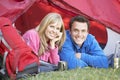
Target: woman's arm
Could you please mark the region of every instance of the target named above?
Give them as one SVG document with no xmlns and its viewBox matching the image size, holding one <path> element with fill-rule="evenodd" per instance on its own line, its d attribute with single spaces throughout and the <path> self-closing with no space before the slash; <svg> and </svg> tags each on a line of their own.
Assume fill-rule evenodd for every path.
<svg viewBox="0 0 120 80">
<path fill-rule="evenodd" d="M 28 31 L 23 35 L 23 38 L 28 45 L 29 46 L 31 47 L 35 54 L 36 53 L 38 56 L 39 44 L 40 41 L 39 38 L 37 31 L 36 31 L 33 29 Z"/>
</svg>

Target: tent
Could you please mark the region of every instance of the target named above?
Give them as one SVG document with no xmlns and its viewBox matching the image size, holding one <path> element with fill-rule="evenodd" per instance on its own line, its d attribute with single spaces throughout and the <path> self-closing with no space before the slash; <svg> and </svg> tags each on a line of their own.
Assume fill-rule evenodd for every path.
<svg viewBox="0 0 120 80">
<path fill-rule="evenodd" d="M 119 33 L 120 33 L 120 22 L 119 24 L 120 16 L 120 1 L 118 0 L 94 0 L 96 1 L 90 0 L 74 0 L 74 3 L 73 0 L 31 0 L 33 1 L 29 0 L 1 0 L 0 3 L 0 16 L 5 16 L 9 18 L 14 21 L 20 16 L 28 10 L 29 8 L 36 9 L 38 8 L 40 11 L 37 12 L 41 12 L 40 16 L 44 16 L 45 15 L 44 13 L 50 12 L 50 10 L 48 8 L 52 7 L 50 8 L 54 10 L 51 10 L 51 11 L 55 11 L 55 8 L 57 12 L 61 11 L 61 14 L 65 15 L 67 12 L 67 15 L 71 15 L 66 17 L 68 17 L 73 16 L 78 14 L 86 16 L 90 19 L 93 20 L 97 21 L 105 25 L 111 29 Z M 46 12 L 42 12 L 40 9 L 43 8 L 47 11 Z M 48 9 L 49 11 L 46 10 Z M 33 7 L 35 8 L 32 8 Z M 30 12 L 29 13 L 30 15 Z"/>
<path fill-rule="evenodd" d="M 22 35 L 26 30 L 36 27 L 39 24 L 41 20 L 47 13 L 52 12 L 56 12 L 61 14 L 65 24 L 65 28 L 68 29 L 69 29 L 68 24 L 71 17 L 78 15 L 82 15 L 86 17 L 90 20 L 91 27 L 90 29 L 90 33 L 94 35 L 100 44 L 103 49 L 109 40 L 108 35 L 106 28 L 108 28 L 113 31 L 119 35 L 120 33 L 120 21 L 119 23 L 120 17 L 120 1 L 118 0 L 73 0 L 75 1 L 71 0 L 0 0 L 0 16 L 9 17 L 7 18 L 11 19 L 13 23 L 15 23 L 16 28 L 21 32 Z M 117 39 L 120 39 L 120 35 L 119 38 Z"/>
</svg>

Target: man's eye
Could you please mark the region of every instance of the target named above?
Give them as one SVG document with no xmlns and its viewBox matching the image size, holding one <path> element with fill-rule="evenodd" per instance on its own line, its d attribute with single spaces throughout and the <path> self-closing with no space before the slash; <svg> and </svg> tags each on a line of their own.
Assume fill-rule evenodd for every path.
<svg viewBox="0 0 120 80">
<path fill-rule="evenodd" d="M 75 33 L 79 32 L 77 31 L 79 30 L 74 30 Z"/>
<path fill-rule="evenodd" d="M 82 32 L 86 32 L 86 30 L 82 30 Z"/>
</svg>

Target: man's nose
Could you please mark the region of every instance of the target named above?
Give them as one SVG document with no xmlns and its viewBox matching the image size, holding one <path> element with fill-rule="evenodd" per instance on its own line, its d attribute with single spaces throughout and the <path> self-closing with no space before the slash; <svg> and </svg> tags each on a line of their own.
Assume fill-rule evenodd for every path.
<svg viewBox="0 0 120 80">
<path fill-rule="evenodd" d="M 77 35 L 81 36 L 82 34 L 82 32 L 80 30 Z"/>
</svg>

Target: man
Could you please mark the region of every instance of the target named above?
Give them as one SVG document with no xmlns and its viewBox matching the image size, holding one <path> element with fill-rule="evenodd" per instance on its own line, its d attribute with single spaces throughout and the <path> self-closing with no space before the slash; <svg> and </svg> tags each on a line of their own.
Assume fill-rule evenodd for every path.
<svg viewBox="0 0 120 80">
<path fill-rule="evenodd" d="M 87 67 L 88 66 L 96 68 L 108 68 L 108 60 L 103 51 L 99 45 L 97 41 L 93 35 L 89 34 L 89 21 L 85 18 L 82 16 L 77 16 L 72 18 L 69 25 L 70 28 L 71 29 L 66 31 L 66 40 L 63 46 L 62 47 L 61 51 L 59 53 L 60 57 L 62 61 L 66 61 L 68 65 L 68 69 L 72 69 L 79 68 Z"/>
</svg>

